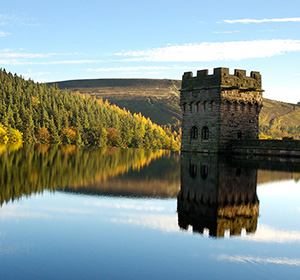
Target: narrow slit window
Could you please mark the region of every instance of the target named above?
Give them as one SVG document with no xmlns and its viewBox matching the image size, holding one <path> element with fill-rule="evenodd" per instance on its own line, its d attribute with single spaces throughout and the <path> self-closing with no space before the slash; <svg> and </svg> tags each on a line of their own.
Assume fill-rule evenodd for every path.
<svg viewBox="0 0 300 280">
<path fill-rule="evenodd" d="M 204 126 L 202 129 L 202 139 L 204 140 L 208 140 L 209 138 L 209 130 L 207 126 Z"/>
<path fill-rule="evenodd" d="M 198 130 L 196 126 L 193 126 L 191 130 L 191 138 L 193 139 L 197 139 L 198 137 Z"/>
</svg>

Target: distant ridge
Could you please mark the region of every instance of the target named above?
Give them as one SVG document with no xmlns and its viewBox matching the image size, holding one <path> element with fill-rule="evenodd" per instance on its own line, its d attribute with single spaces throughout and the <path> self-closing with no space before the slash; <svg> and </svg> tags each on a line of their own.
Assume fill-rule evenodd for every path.
<svg viewBox="0 0 300 280">
<path fill-rule="evenodd" d="M 181 87 L 181 81 L 168 79 L 84 79 L 82 80 L 71 80 L 58 82 L 48 83 L 49 85 L 53 84 L 57 84 L 60 89 L 67 89 L 72 91 L 90 95 L 97 98 L 107 99 L 111 104 L 115 104 L 122 108 L 124 107 L 134 113 L 142 112 L 145 117 L 149 117 L 152 121 L 161 125 L 174 124 L 181 120 L 181 112 L 178 104 L 179 100 L 179 90 Z"/>
<path fill-rule="evenodd" d="M 121 79 L 117 78 L 110 78 L 108 79 L 87 79 L 71 80 L 55 82 L 47 83 L 50 84 L 57 84 L 60 89 L 78 88 L 83 88 L 106 87 L 117 87 L 148 86 L 152 87 L 155 86 L 171 86 L 175 83 L 182 83 L 178 80 L 164 79 L 129 79 L 125 78 Z"/>
</svg>

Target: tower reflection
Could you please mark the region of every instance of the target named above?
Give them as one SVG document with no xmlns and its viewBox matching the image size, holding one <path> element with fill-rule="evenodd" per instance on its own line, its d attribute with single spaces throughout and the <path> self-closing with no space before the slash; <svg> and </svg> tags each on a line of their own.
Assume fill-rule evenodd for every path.
<svg viewBox="0 0 300 280">
<path fill-rule="evenodd" d="M 210 236 L 219 237 L 223 237 L 226 231 L 233 235 L 240 235 L 243 228 L 248 233 L 253 233 L 256 231 L 259 212 L 259 203 L 256 191 L 257 181 L 257 169 L 251 169 L 235 165 L 217 155 L 205 155 L 201 154 L 181 153 L 181 189 L 177 198 L 178 222 L 180 228 L 187 230 L 189 226 L 192 226 L 194 232 L 203 234 L 205 230 L 208 230 Z"/>
</svg>

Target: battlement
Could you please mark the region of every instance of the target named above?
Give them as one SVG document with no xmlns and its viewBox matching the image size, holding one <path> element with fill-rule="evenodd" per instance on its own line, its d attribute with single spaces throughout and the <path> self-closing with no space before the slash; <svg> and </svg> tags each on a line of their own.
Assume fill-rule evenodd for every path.
<svg viewBox="0 0 300 280">
<path fill-rule="evenodd" d="M 208 70 L 197 70 L 197 76 L 194 78 L 192 72 L 185 72 L 182 78 L 182 86 L 181 91 L 216 88 L 248 90 L 249 91 L 263 91 L 261 87 L 261 76 L 259 72 L 253 71 L 250 74 L 250 76 L 246 76 L 246 70 L 235 69 L 233 75 L 229 74 L 229 68 L 214 68 L 213 75 L 208 75 Z"/>
</svg>

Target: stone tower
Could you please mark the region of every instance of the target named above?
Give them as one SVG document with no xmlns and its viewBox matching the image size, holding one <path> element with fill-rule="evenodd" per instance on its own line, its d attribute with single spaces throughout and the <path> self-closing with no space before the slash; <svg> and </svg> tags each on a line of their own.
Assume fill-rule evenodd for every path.
<svg viewBox="0 0 300 280">
<path fill-rule="evenodd" d="M 233 75 L 229 75 L 229 68 L 215 68 L 212 75 L 208 75 L 208 70 L 203 70 L 197 71 L 197 76 L 193 77 L 192 72 L 185 72 L 182 78 L 182 85 L 180 97 L 180 106 L 183 112 L 182 129 L 182 151 L 187 151 L 217 153 L 223 153 L 229 150 L 231 146 L 231 140 L 240 139 L 258 139 L 259 112 L 262 106 L 262 101 L 261 76 L 259 72 L 251 72 L 250 77 L 246 76 L 246 70 L 235 70 Z"/>
</svg>

